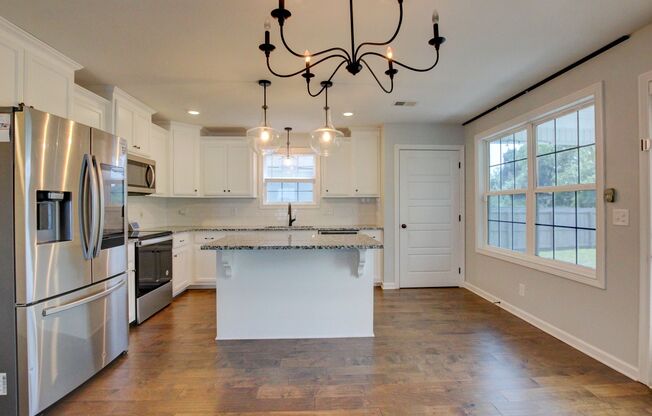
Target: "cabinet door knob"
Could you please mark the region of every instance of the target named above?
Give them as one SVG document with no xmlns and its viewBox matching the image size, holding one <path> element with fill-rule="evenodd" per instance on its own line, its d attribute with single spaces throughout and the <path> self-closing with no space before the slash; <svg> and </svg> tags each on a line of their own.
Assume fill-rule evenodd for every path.
<svg viewBox="0 0 652 416">
<path fill-rule="evenodd" d="M 231 192 L 230 188 L 227 192 L 231 193 L 229 192 Z"/>
<path fill-rule="evenodd" d="M 406 224 L 402 224 L 401 227 L 401 228 L 406 229 L 407 227 L 407 225 Z"/>
<path fill-rule="evenodd" d="M 355 192 L 359 192 L 359 190 L 357 189 L 355 189 Z"/>
</svg>

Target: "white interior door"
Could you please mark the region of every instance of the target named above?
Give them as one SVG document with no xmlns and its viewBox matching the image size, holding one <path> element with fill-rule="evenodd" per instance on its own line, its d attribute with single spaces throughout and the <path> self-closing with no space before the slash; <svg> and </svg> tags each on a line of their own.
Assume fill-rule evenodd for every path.
<svg viewBox="0 0 652 416">
<path fill-rule="evenodd" d="M 399 161 L 399 230 L 400 234 L 399 283 L 401 288 L 459 286 L 461 282 L 461 248 L 459 243 L 461 238 L 460 152 L 445 150 L 401 150 Z"/>
</svg>

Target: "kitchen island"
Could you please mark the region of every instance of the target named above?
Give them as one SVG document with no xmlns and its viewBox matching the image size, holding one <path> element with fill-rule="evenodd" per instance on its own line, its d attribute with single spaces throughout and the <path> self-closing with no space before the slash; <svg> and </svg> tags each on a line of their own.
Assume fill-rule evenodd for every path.
<svg viewBox="0 0 652 416">
<path fill-rule="evenodd" d="M 202 246 L 202 250 L 215 250 L 218 269 L 217 288 L 217 340 L 244 339 L 274 339 L 373 337 L 373 263 L 370 251 L 383 248 L 382 244 L 373 238 L 363 235 L 315 235 L 309 238 L 269 236 L 262 233 L 253 235 L 230 235 Z"/>
</svg>

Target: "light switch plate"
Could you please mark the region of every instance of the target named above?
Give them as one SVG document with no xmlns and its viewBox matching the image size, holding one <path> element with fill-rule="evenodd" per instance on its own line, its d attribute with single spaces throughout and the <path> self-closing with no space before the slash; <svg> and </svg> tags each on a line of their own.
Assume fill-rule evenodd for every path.
<svg viewBox="0 0 652 416">
<path fill-rule="evenodd" d="M 6 396 L 7 394 L 7 374 L 5 373 L 0 373 L 0 396 Z"/>
<path fill-rule="evenodd" d="M 629 224 L 629 210 L 627 209 L 613 209 L 612 215 L 612 219 L 613 225 L 620 226 L 628 226 Z"/>
</svg>

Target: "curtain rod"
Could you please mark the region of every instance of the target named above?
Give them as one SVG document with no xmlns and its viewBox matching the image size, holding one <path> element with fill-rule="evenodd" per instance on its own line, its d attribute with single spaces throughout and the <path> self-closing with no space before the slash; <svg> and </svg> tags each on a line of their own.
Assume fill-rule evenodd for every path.
<svg viewBox="0 0 652 416">
<path fill-rule="evenodd" d="M 601 54 L 623 42 L 629 39 L 631 35 L 623 35 L 617 39 L 573 63 L 522 91 L 514 95 L 503 101 L 486 111 L 466 121 L 461 125 L 465 126 L 477 120 L 522 96 L 528 93 L 554 79 Z"/>
</svg>

